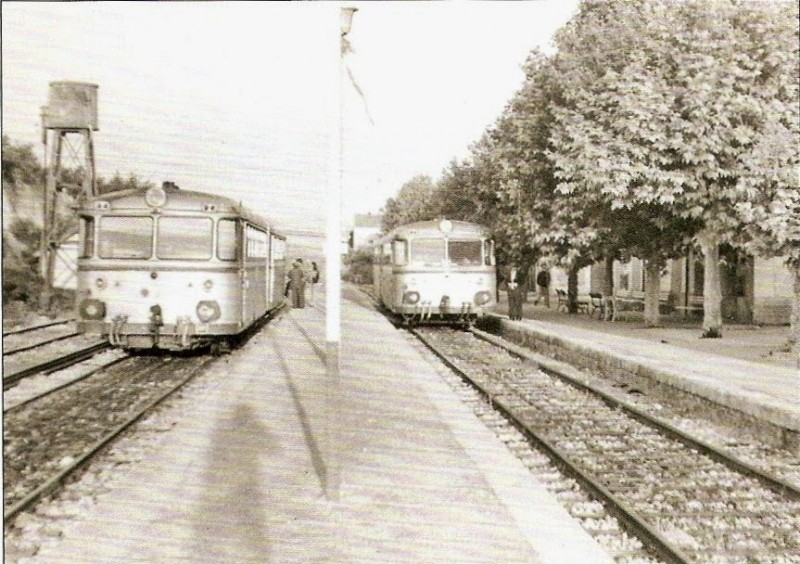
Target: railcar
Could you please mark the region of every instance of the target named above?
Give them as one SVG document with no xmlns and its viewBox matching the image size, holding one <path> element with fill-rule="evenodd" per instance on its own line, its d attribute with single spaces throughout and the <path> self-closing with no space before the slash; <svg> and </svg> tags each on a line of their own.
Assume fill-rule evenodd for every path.
<svg viewBox="0 0 800 564">
<path fill-rule="evenodd" d="M 115 347 L 130 349 L 149 349 L 184 350 L 209 345 L 216 354 L 228 349 L 233 338 L 244 332 L 271 310 L 282 304 L 285 274 L 286 238 L 267 221 L 228 198 L 195 191 L 182 190 L 171 182 L 144 190 L 124 190 L 88 199 L 77 208 L 80 225 L 80 239 L 77 273 L 76 318 L 79 332 L 103 335 Z"/>
<path fill-rule="evenodd" d="M 489 230 L 477 224 L 444 219 L 411 223 L 394 229 L 374 243 L 373 262 L 374 291 L 381 305 L 408 324 L 426 324 L 449 323 L 470 324 L 496 306 L 496 272 L 493 241 Z"/>
</svg>

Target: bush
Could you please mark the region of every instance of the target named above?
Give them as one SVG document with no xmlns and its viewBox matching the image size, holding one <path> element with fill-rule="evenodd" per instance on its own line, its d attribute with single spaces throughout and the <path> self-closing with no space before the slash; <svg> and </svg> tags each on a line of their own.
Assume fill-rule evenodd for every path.
<svg viewBox="0 0 800 564">
<path fill-rule="evenodd" d="M 347 266 L 346 271 L 343 275 L 343 279 L 349 282 L 360 284 L 372 285 L 373 281 L 372 266 L 372 252 L 368 250 L 358 250 L 356 251 L 351 251 L 344 257 L 344 264 Z"/>
<path fill-rule="evenodd" d="M 4 305 L 13 302 L 21 302 L 32 305 L 37 304 L 44 282 L 39 270 L 39 241 L 41 229 L 30 220 L 26 219 L 15 218 L 4 235 L 3 242 L 3 281 L 2 286 L 3 294 L 2 301 Z"/>
</svg>

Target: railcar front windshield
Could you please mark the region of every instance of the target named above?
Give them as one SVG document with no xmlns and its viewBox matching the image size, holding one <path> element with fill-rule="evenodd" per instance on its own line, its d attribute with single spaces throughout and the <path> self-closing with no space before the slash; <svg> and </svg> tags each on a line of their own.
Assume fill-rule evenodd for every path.
<svg viewBox="0 0 800 564">
<path fill-rule="evenodd" d="M 203 217 L 167 217 L 159 218 L 158 224 L 157 245 L 157 258 L 162 259 L 199 260 L 211 259 L 212 254 L 213 233 L 211 218 Z"/>
<path fill-rule="evenodd" d="M 451 265 L 456 266 L 480 266 L 482 263 L 482 243 L 480 240 L 462 241 L 450 240 L 448 243 L 448 255 Z"/>
<path fill-rule="evenodd" d="M 420 266 L 441 266 L 445 263 L 446 257 L 446 249 L 444 239 L 438 238 L 419 238 L 411 240 L 411 249 L 410 264 Z"/>
<path fill-rule="evenodd" d="M 100 219 L 98 239 L 99 243 L 99 254 L 100 258 L 117 259 L 149 259 L 152 253 L 153 229 L 153 221 L 152 217 L 128 216 L 105 216 Z"/>
</svg>

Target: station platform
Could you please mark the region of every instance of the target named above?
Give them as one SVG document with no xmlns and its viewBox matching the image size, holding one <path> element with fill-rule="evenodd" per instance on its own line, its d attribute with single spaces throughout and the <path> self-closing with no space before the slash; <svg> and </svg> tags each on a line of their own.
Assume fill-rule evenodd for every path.
<svg viewBox="0 0 800 564">
<path fill-rule="evenodd" d="M 142 423 L 137 431 L 116 444 L 105 461 L 99 461 L 55 499 L 42 501 L 35 515 L 22 517 L 19 544 L 30 552 L 6 546 L 6 561 L 25 562 L 521 562 L 612 562 L 610 558 L 568 514 L 494 434 L 487 430 L 441 379 L 436 365 L 408 335 L 392 327 L 360 292 L 345 287 L 339 379 L 333 378 L 324 361 L 326 342 L 322 295 L 317 298 L 318 307 L 292 310 L 271 322 L 242 348 L 214 364 L 210 373 L 199 377 L 177 398 Z"/>
<path fill-rule="evenodd" d="M 745 415 L 753 420 L 775 428 L 781 445 L 800 451 L 800 369 L 797 365 L 797 359 L 788 344 L 791 329 L 787 326 L 763 326 L 731 325 L 723 326 L 723 338 L 701 338 L 702 331 L 699 320 L 691 321 L 679 318 L 663 317 L 663 327 L 646 328 L 640 315 L 615 322 L 604 321 L 583 313 L 572 314 L 557 311 L 555 301 L 547 309 L 530 297 L 523 307 L 523 320 L 508 321 L 506 300 L 504 296 L 495 313 L 503 325 L 503 334 L 524 333 L 568 362 L 585 362 L 583 368 L 619 372 L 653 380 L 708 400 L 712 403 Z"/>
</svg>

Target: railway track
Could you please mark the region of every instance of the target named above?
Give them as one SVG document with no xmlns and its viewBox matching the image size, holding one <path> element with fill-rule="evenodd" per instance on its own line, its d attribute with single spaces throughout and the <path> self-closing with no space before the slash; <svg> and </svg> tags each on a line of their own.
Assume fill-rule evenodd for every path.
<svg viewBox="0 0 800 564">
<path fill-rule="evenodd" d="M 630 534 L 641 540 L 645 553 L 638 554 L 635 548 L 613 552 L 619 561 L 647 559 L 647 553 L 667 562 L 800 562 L 800 491 L 797 486 L 770 475 L 645 414 L 567 374 L 547 373 L 518 358 L 531 355 L 509 343 L 499 348 L 501 340 L 478 331 L 470 333 L 417 330 L 413 333 L 506 419 L 526 441 L 544 450 L 557 467 L 564 469 L 612 514 Z M 597 526 L 604 518 L 597 514 L 589 527 L 591 534 L 608 535 L 612 527 Z"/>
<path fill-rule="evenodd" d="M 90 345 L 34 364 L 7 374 L 3 378 L 3 391 L 7 390 L 17 384 L 22 380 L 36 374 L 49 373 L 66 368 L 83 361 L 101 352 L 109 349 L 110 345 L 106 342 L 98 342 Z"/>
<path fill-rule="evenodd" d="M 4 398 L 4 407 L 3 411 L 4 415 L 21 409 L 52 394 L 56 393 L 98 373 L 102 371 L 107 370 L 118 364 L 127 360 L 129 356 L 122 356 L 113 359 L 100 365 L 92 367 L 87 371 L 66 379 L 41 391 L 29 390 L 24 394 L 22 399 L 14 398 L 10 402 L 8 398 Z"/>
<path fill-rule="evenodd" d="M 2 336 L 4 337 L 31 332 L 43 329 L 50 327 L 64 325 L 73 321 L 74 321 L 73 317 L 68 319 L 63 319 L 41 324 L 5 331 L 3 331 Z"/>
<path fill-rule="evenodd" d="M 32 350 L 56 342 L 76 337 L 82 334 L 76 332 L 72 332 L 70 333 L 56 336 L 45 340 L 22 346 L 12 349 L 3 351 L 3 357 L 8 357 L 20 353 Z"/>
<path fill-rule="evenodd" d="M 35 505 L 40 499 L 57 491 L 67 480 L 109 446 L 119 436 L 149 412 L 181 388 L 216 359 L 208 356 L 178 357 L 143 356 L 126 358 L 109 369 L 97 372 L 90 377 L 4 415 L 4 519 L 7 526 L 12 525 L 16 516 Z"/>
</svg>

